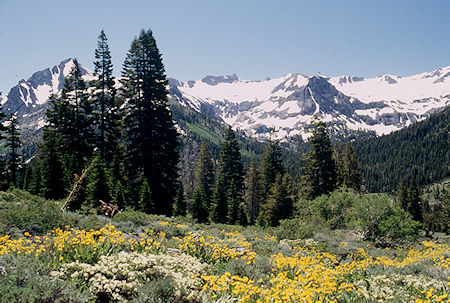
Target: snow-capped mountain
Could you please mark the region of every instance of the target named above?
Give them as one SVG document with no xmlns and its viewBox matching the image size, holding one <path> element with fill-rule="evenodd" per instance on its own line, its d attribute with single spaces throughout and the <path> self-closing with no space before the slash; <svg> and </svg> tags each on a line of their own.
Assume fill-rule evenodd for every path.
<svg viewBox="0 0 450 303">
<path fill-rule="evenodd" d="M 425 118 L 433 112 L 450 104 L 450 66 L 430 72 L 406 77 L 387 75 L 374 78 L 305 76 L 301 74 L 289 74 L 279 78 L 260 81 L 243 80 L 236 76 L 208 76 L 200 80 L 184 82 L 169 78 L 169 90 L 171 99 L 194 110 L 214 117 L 244 131 L 249 135 L 262 138 L 270 136 L 280 138 L 297 135 L 307 136 L 305 129 L 314 114 L 334 127 L 356 130 L 371 130 L 383 135 Z M 17 113 L 26 128 L 37 129 L 43 126 L 45 108 L 50 93 L 60 93 L 66 77 L 73 65 L 73 59 L 68 59 L 55 66 L 35 73 L 27 81 L 22 80 L 6 95 L 2 97 L 1 102 L 4 111 Z M 93 78 L 92 73 L 83 67 L 84 78 L 89 81 Z"/>
<path fill-rule="evenodd" d="M 2 97 L 1 102 L 3 109 L 7 112 L 11 112 L 16 113 L 20 116 L 34 112 L 37 107 L 46 103 L 50 94 L 57 94 L 62 90 L 64 83 L 64 79 L 69 73 L 73 65 L 73 60 L 69 58 L 61 62 L 57 65 L 51 68 L 36 72 L 27 80 L 22 80 L 10 90 L 8 94 Z M 86 68 L 82 67 L 81 69 L 84 77 L 92 77 L 92 73 Z"/>
<path fill-rule="evenodd" d="M 246 131 L 249 135 L 259 137 L 268 137 L 274 128 L 276 138 L 297 135 L 307 136 L 304 129 L 314 114 L 338 128 L 346 128 L 354 130 L 371 130 L 380 135 L 402 128 L 425 118 L 433 112 L 450 104 L 450 66 L 441 69 L 404 78 L 396 76 L 388 75 L 368 79 L 348 76 L 335 77 L 307 76 L 299 74 L 289 74 L 281 78 L 258 81 L 242 80 L 235 75 L 222 77 L 209 76 L 197 81 L 183 82 L 171 79 L 170 84 L 171 93 L 179 102 L 196 110 L 214 114 L 232 126 Z"/>
</svg>

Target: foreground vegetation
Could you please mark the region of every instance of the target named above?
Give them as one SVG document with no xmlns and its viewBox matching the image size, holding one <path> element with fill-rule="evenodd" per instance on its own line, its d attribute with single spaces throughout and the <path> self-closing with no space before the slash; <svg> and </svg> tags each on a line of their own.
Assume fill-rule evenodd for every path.
<svg viewBox="0 0 450 303">
<path fill-rule="evenodd" d="M 314 216 L 281 221 L 278 227 L 247 227 L 217 224 L 197 224 L 189 217 L 168 218 L 129 210 L 123 211 L 111 219 L 94 215 L 59 212 L 60 201 L 45 200 L 21 191 L 0 192 L 0 302 L 7 302 L 292 302 L 447 302 L 450 288 L 450 253 L 448 237 L 443 234 L 435 234 L 434 240 L 418 238 L 414 240 L 414 232 L 407 233 L 410 240 L 387 241 L 393 234 L 379 234 L 378 241 L 364 241 L 364 232 L 356 223 L 340 215 L 322 218 L 313 210 L 319 206 L 326 208 L 326 202 L 340 199 L 356 205 L 365 201 L 362 197 L 344 192 L 332 193 L 328 198 L 311 202 L 310 209 Z M 387 226 L 396 220 L 384 220 L 380 226 Z"/>
</svg>

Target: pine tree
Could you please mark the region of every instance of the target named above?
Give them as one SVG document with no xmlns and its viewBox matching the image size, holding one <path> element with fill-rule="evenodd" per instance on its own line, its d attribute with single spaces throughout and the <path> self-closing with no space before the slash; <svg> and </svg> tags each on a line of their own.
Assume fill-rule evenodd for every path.
<svg viewBox="0 0 450 303">
<path fill-rule="evenodd" d="M 327 127 L 325 123 L 321 121 L 315 116 L 311 123 L 311 136 L 308 142 L 313 146 L 313 151 L 306 154 L 307 163 L 304 169 L 303 183 L 306 196 L 311 199 L 330 192 L 336 188 L 336 171 L 331 142 Z"/>
<path fill-rule="evenodd" d="M 260 222 L 261 222 L 265 225 L 273 226 L 277 226 L 280 220 L 287 219 L 292 215 L 293 203 L 290 186 L 290 182 L 288 177 L 285 173 L 285 175 L 278 174 L 270 190 L 270 194 L 264 204 L 262 205 Z"/>
<path fill-rule="evenodd" d="M 207 196 L 211 197 L 212 190 L 214 185 L 214 177 L 212 157 L 207 145 L 206 141 L 202 140 L 194 172 L 194 188 L 198 187 L 202 188 Z"/>
<path fill-rule="evenodd" d="M 179 186 L 175 200 L 174 204 L 173 215 L 176 216 L 185 216 L 187 211 L 187 205 L 185 200 L 185 196 L 184 196 L 182 184 L 180 182 Z"/>
<path fill-rule="evenodd" d="M 407 211 L 411 214 L 413 219 L 419 222 L 422 222 L 422 205 L 418 188 L 414 179 L 415 178 L 411 178 L 407 193 Z"/>
<path fill-rule="evenodd" d="M 245 214 L 244 205 L 242 198 L 242 196 L 236 195 L 237 191 L 237 187 L 234 180 L 232 180 L 227 192 L 226 195 L 228 205 L 227 206 L 228 212 L 227 217 L 227 223 L 232 224 L 247 225 L 247 218 Z"/>
<path fill-rule="evenodd" d="M 83 80 L 81 68 L 77 60 L 73 59 L 74 64 L 68 76 L 66 77 L 61 96 L 61 102 L 67 103 L 63 109 L 68 111 L 64 114 L 70 119 L 64 123 L 64 121 L 57 121 L 61 125 L 56 125 L 57 131 L 61 134 L 62 144 L 65 144 L 66 150 L 60 150 L 63 154 L 72 156 L 68 167 L 72 173 L 80 173 L 85 167 L 92 155 L 94 139 L 93 130 L 93 121 L 92 106 L 88 98 L 87 83 Z"/>
<path fill-rule="evenodd" d="M 127 186 L 132 190 L 145 177 L 150 183 L 156 213 L 170 215 L 172 211 L 172 205 L 177 191 L 178 181 L 177 163 L 179 159 L 178 142 L 178 137 L 170 111 L 167 106 L 167 82 L 164 67 L 152 32 L 143 30 L 138 38 L 134 39 L 123 65 L 123 88 L 122 93 L 127 102 L 124 125 L 125 141 L 126 146 Z M 132 195 L 133 200 L 136 195 Z"/>
<path fill-rule="evenodd" d="M 72 185 L 77 175 L 82 173 L 88 162 L 91 158 L 94 145 L 93 124 L 93 117 L 91 104 L 88 99 L 88 92 L 87 85 L 82 78 L 82 73 L 81 68 L 76 59 L 73 59 L 74 64 L 69 74 L 65 79 L 65 83 L 60 97 L 51 94 L 49 103 L 50 107 L 46 112 L 46 120 L 47 124 L 44 128 L 43 147 L 46 151 L 42 161 L 51 161 L 45 156 L 50 156 L 53 160 L 58 158 L 58 167 L 61 163 L 62 176 L 61 181 L 64 185 L 58 184 L 56 192 L 61 195 L 61 187 L 68 188 Z M 47 171 L 43 177 L 42 183 L 43 187 L 52 186 L 51 180 L 56 179 L 46 173 L 56 173 L 59 179 L 61 173 L 54 170 L 45 168 Z M 54 189 L 46 188 L 42 188 L 43 192 L 52 192 Z"/>
<path fill-rule="evenodd" d="M 213 164 L 210 152 L 209 151 L 206 143 L 203 139 L 200 146 L 200 151 L 199 151 L 194 173 L 194 189 L 193 202 L 190 208 L 193 218 L 201 222 L 206 222 L 209 212 L 211 208 L 211 203 L 212 189 L 214 184 Z"/>
<path fill-rule="evenodd" d="M 206 194 L 204 189 L 199 186 L 194 189 L 192 203 L 190 208 L 190 212 L 192 216 L 197 222 L 202 223 L 207 222 L 209 213 L 208 210 L 208 205 L 206 204 L 208 200 L 208 196 Z"/>
<path fill-rule="evenodd" d="M 343 186 L 354 190 L 359 192 L 361 187 L 361 176 L 359 164 L 356 155 L 354 151 L 353 146 L 350 142 L 347 142 L 344 147 L 342 151 L 338 148 L 336 148 L 334 153 L 336 161 L 337 177 L 337 182 L 339 186 Z"/>
<path fill-rule="evenodd" d="M 7 158 L 6 164 L 8 169 L 9 175 L 9 182 L 12 187 L 17 187 L 18 181 L 18 176 L 19 166 L 21 162 L 21 156 L 19 150 L 21 146 L 20 135 L 16 116 L 11 114 L 8 118 L 7 122 L 8 124 L 6 128 L 6 140 Z"/>
<path fill-rule="evenodd" d="M 5 190 L 7 187 L 8 183 L 6 170 L 5 165 L 3 159 L 0 158 L 0 190 Z M 1 104 L 0 105 L 0 141 L 4 138 L 4 134 L 5 130 L 4 123 L 6 116 L 3 112 L 3 110 Z M 1 91 L 0 93 L 0 98 L 1 96 Z"/>
<path fill-rule="evenodd" d="M 110 186 L 110 195 L 112 199 L 111 202 L 119 207 L 119 209 L 123 209 L 127 204 L 127 200 L 125 195 L 125 191 L 124 187 L 119 179 L 117 179 L 113 186 Z"/>
<path fill-rule="evenodd" d="M 35 191 L 39 189 L 41 195 L 48 199 L 61 199 L 67 194 L 68 184 L 65 182 L 64 177 L 63 167 L 58 154 L 58 142 L 57 138 L 54 134 L 54 132 L 44 129 L 43 139 L 44 143 L 41 149 L 41 154 L 38 163 L 41 171 L 33 179 L 34 185 L 30 185 L 30 187 L 35 187 L 30 191 Z M 41 180 L 36 180 L 39 175 Z"/>
<path fill-rule="evenodd" d="M 397 194 L 397 201 L 399 205 L 402 209 L 406 211 L 408 207 L 408 194 L 405 180 L 403 178 L 398 185 Z"/>
<path fill-rule="evenodd" d="M 150 185 L 147 179 L 145 177 L 144 180 L 141 185 L 139 195 L 140 201 L 139 199 L 138 209 L 147 213 L 153 213 L 154 211 L 155 206 L 151 189 Z"/>
<path fill-rule="evenodd" d="M 222 148 L 218 170 L 216 184 L 213 195 L 214 207 L 212 216 L 214 222 L 223 223 L 228 223 L 230 219 L 234 222 L 235 218 L 231 219 L 231 214 L 240 208 L 243 209 L 243 197 L 245 188 L 244 179 L 244 172 L 241 160 L 240 149 L 234 131 L 229 126 Z M 231 194 L 233 198 L 231 200 Z"/>
<path fill-rule="evenodd" d="M 120 118 L 118 113 L 119 109 L 119 104 L 116 95 L 116 90 L 114 86 L 113 67 L 109 47 L 107 41 L 107 37 L 102 29 L 98 39 L 97 49 L 95 51 L 95 58 L 94 65 L 95 67 L 94 74 L 97 78 L 91 82 L 95 88 L 91 101 L 93 109 L 95 133 L 95 144 L 99 149 L 102 158 L 109 164 L 112 159 L 113 155 L 117 148 L 120 137 Z"/>
<path fill-rule="evenodd" d="M 278 141 L 270 141 L 266 146 L 262 157 L 261 166 L 261 177 L 262 189 L 261 193 L 263 202 L 269 194 L 270 189 L 275 181 L 277 174 L 284 174 L 285 170 L 282 164 L 282 157 L 281 148 Z"/>
<path fill-rule="evenodd" d="M 258 169 L 254 160 L 252 160 L 247 174 L 246 185 L 246 190 L 244 199 L 245 203 L 245 206 L 249 224 L 255 224 L 258 217 L 260 206 L 260 184 L 259 173 Z"/>
<path fill-rule="evenodd" d="M 100 200 L 107 202 L 110 202 L 111 198 L 109 193 L 108 178 L 105 165 L 100 151 L 96 151 L 87 177 L 86 196 L 87 203 L 91 208 L 95 208 L 100 206 Z"/>
</svg>

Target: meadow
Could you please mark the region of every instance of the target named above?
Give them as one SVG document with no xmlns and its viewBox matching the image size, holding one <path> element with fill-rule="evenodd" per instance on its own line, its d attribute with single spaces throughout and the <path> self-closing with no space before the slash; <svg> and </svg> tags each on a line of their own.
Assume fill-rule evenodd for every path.
<svg viewBox="0 0 450 303">
<path fill-rule="evenodd" d="M 91 214 L 58 212 L 62 201 L 45 200 L 18 190 L 0 193 L 0 302 L 450 302 L 450 260 L 449 237 L 439 233 L 432 239 L 422 237 L 383 245 L 363 240 L 357 231 L 346 229 L 331 229 L 321 225 L 305 227 L 294 220 L 286 220 L 278 227 L 239 226 L 215 224 L 197 224 L 187 217 L 168 218 L 129 210 L 123 211 L 111 219 Z M 296 233 L 289 232 L 294 228 L 301 230 Z"/>
</svg>

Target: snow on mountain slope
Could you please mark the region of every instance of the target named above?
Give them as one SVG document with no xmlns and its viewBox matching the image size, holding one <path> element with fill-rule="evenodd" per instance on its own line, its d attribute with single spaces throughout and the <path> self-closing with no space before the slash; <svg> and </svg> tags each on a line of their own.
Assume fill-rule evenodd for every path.
<svg viewBox="0 0 450 303">
<path fill-rule="evenodd" d="M 389 133 L 423 119 L 436 110 L 450 104 L 450 66 L 435 71 L 402 78 L 397 76 L 387 75 L 369 79 L 347 76 L 327 78 L 315 76 L 309 77 L 298 74 L 289 74 L 280 78 L 261 81 L 251 81 L 239 79 L 236 75 L 221 77 L 208 76 L 201 80 L 184 82 L 172 80 L 170 90 L 181 103 L 200 111 L 206 108 L 227 123 L 237 128 L 244 130 L 250 135 L 258 137 L 267 137 L 271 135 L 271 129 L 275 129 L 275 136 L 279 138 L 296 135 L 306 137 L 305 128 L 314 113 L 336 127 L 343 127 L 355 130 L 371 130 L 381 134 Z"/>
<path fill-rule="evenodd" d="M 21 80 L 17 85 L 12 88 L 8 94 L 2 97 L 1 101 L 4 111 L 11 113 L 15 113 L 20 116 L 31 113 L 37 108 L 46 103 L 50 94 L 59 94 L 64 84 L 64 79 L 69 73 L 73 66 L 73 60 L 69 58 L 61 62 L 57 65 L 50 69 L 50 68 L 34 73 L 28 80 Z M 86 80 L 92 80 L 92 72 L 84 67 L 81 67 L 83 76 Z"/>
<path fill-rule="evenodd" d="M 371 130 L 381 134 L 389 133 L 423 119 L 433 112 L 450 104 L 450 66 L 433 71 L 403 78 L 398 76 L 388 75 L 368 79 L 348 76 L 335 77 L 305 76 L 301 74 L 288 74 L 280 78 L 257 81 L 242 80 L 235 75 L 227 76 L 208 76 L 200 80 L 183 82 L 170 78 L 168 88 L 172 99 L 187 107 L 214 117 L 242 130 L 255 137 L 266 138 L 270 136 L 282 139 L 290 136 L 301 135 L 304 139 L 308 136 L 305 130 L 314 113 L 337 129 Z M 59 94 L 64 84 L 64 77 L 68 75 L 73 65 L 73 59 L 68 59 L 55 66 L 35 73 L 27 81 L 22 80 L 0 100 L 4 111 L 17 114 L 26 128 L 35 129 L 42 128 L 48 97 L 51 93 Z M 92 72 L 82 66 L 84 80 L 93 80 Z"/>
</svg>

